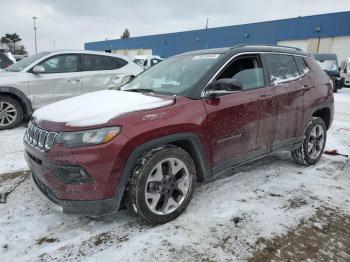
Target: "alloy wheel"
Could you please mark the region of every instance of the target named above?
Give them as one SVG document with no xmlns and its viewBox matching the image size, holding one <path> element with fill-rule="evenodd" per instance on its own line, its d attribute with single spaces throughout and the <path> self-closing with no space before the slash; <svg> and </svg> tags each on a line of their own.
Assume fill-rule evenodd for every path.
<svg viewBox="0 0 350 262">
<path fill-rule="evenodd" d="M 324 146 L 325 140 L 325 136 L 323 127 L 321 125 L 318 125 L 314 126 L 310 134 L 308 142 L 308 153 L 310 157 L 310 158 L 315 159 L 321 154 Z"/>
<path fill-rule="evenodd" d="M 3 127 L 9 126 L 15 122 L 18 114 L 16 107 L 12 104 L 6 101 L 0 101 L 0 126 Z"/>
<path fill-rule="evenodd" d="M 190 183 L 189 179 L 190 179 L 189 171 L 184 162 L 176 158 L 166 158 L 160 162 L 153 168 L 148 177 L 145 187 L 145 198 L 148 208 L 154 213 L 160 215 L 166 215 L 171 213 L 177 209 L 184 201 L 189 191 Z"/>
</svg>

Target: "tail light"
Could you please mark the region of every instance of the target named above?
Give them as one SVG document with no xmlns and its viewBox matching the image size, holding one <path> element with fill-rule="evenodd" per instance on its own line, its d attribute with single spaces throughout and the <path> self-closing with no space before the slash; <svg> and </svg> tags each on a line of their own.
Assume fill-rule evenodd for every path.
<svg viewBox="0 0 350 262">
<path fill-rule="evenodd" d="M 12 65 L 13 64 L 8 63 L 4 65 L 4 68 L 6 68 Z"/>
</svg>

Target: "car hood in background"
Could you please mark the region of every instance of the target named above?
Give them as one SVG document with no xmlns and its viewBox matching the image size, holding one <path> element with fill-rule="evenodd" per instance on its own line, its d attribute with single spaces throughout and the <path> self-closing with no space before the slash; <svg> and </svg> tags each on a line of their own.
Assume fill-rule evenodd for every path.
<svg viewBox="0 0 350 262">
<path fill-rule="evenodd" d="M 108 90 L 104 90 L 83 95 L 60 101 L 44 107 L 36 111 L 33 116 L 36 123 L 43 121 L 58 123 L 63 123 L 67 126 L 74 127 L 82 127 L 100 125 L 105 124 L 114 118 L 115 118 L 124 114 L 138 111 L 154 109 L 174 104 L 174 98 L 164 98 L 155 96 L 151 96 L 139 93 L 124 91 Z"/>
<path fill-rule="evenodd" d="M 27 81 L 28 77 L 28 73 L 24 72 L 16 72 L 0 71 L 0 86 L 4 86 L 9 85 L 13 83 L 19 83 L 17 82 Z"/>
</svg>

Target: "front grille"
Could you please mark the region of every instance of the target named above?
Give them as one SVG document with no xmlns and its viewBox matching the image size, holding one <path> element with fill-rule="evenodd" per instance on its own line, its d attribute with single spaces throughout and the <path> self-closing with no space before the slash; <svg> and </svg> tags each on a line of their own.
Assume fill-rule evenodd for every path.
<svg viewBox="0 0 350 262">
<path fill-rule="evenodd" d="M 53 145 L 57 134 L 58 133 L 54 132 L 47 131 L 37 127 L 31 123 L 29 123 L 25 136 L 25 139 L 27 143 L 40 150 L 45 151 L 49 151 Z"/>
</svg>

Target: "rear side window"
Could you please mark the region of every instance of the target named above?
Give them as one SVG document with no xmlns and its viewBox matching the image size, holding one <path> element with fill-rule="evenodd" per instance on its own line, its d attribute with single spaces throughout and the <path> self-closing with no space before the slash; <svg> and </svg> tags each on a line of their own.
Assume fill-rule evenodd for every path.
<svg viewBox="0 0 350 262">
<path fill-rule="evenodd" d="M 91 71 L 110 70 L 119 69 L 127 64 L 127 61 L 123 60 L 123 59 L 106 56 L 94 55 L 83 55 L 83 70 L 86 71 Z"/>
<path fill-rule="evenodd" d="M 0 54 L 0 68 L 5 67 L 6 64 L 7 66 L 13 63 L 12 62 L 10 59 L 8 59 L 6 55 L 2 54 Z"/>
<path fill-rule="evenodd" d="M 294 80 L 300 77 L 296 63 L 293 56 L 291 55 L 269 54 L 267 55 L 266 56 L 267 62 L 269 66 L 270 75 L 271 83 L 276 84 L 277 84 Z"/>
<path fill-rule="evenodd" d="M 306 63 L 304 58 L 299 56 L 295 56 L 295 60 L 297 64 L 299 71 L 302 75 L 307 74 L 310 70 Z"/>
<path fill-rule="evenodd" d="M 118 69 L 128 64 L 128 62 L 120 58 L 111 58 L 112 60 L 112 65 L 114 69 Z"/>
</svg>

